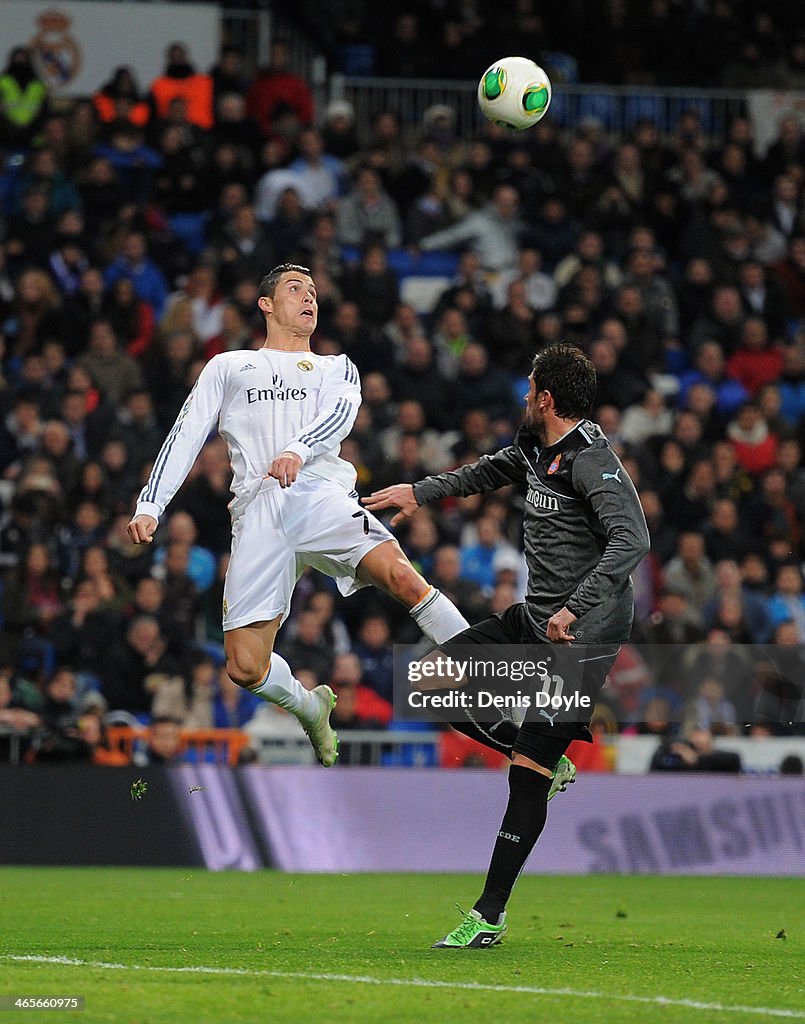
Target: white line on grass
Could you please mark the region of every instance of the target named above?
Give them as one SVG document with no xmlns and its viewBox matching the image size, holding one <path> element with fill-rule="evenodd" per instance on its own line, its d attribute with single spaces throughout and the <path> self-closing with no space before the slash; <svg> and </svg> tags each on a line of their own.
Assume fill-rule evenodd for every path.
<svg viewBox="0 0 805 1024">
<path fill-rule="evenodd" d="M 368 976 L 327 973 L 297 972 L 206 966 L 167 966 L 117 963 L 85 960 L 61 956 L 27 955 L 8 955 L 0 955 L 0 959 L 49 965 L 73 966 L 104 970 L 136 971 L 162 973 L 253 977 L 332 982 L 385 986 L 463 990 L 580 998 L 677 1007 L 726 1013 L 752 1014 L 769 1017 L 805 1020 L 805 1012 L 787 1009 L 724 1004 L 658 996 L 644 996 L 565 988 L 549 988 L 520 985 L 498 985 L 468 982 L 423 979 L 387 978 Z"/>
</svg>

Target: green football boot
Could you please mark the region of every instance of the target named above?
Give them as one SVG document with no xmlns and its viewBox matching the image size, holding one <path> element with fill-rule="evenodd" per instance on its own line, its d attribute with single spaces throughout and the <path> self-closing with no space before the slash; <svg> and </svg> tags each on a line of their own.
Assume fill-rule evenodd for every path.
<svg viewBox="0 0 805 1024">
<path fill-rule="evenodd" d="M 497 924 L 488 923 L 475 909 L 465 912 L 459 908 L 463 916 L 462 923 L 441 940 L 433 944 L 432 948 L 486 948 L 500 943 L 507 930 L 505 911 L 500 915 Z"/>
<path fill-rule="evenodd" d="M 569 784 L 574 783 L 576 779 L 577 771 L 576 767 L 570 759 L 562 755 L 553 776 L 547 799 L 549 802 L 558 792 L 564 792 Z"/>
<path fill-rule="evenodd" d="M 320 764 L 325 767 L 330 767 L 334 765 L 338 757 L 338 738 L 329 721 L 330 715 L 337 702 L 337 697 L 330 687 L 326 685 L 319 685 L 310 692 L 319 704 L 319 709 L 313 721 L 303 727 L 310 740 Z"/>
</svg>

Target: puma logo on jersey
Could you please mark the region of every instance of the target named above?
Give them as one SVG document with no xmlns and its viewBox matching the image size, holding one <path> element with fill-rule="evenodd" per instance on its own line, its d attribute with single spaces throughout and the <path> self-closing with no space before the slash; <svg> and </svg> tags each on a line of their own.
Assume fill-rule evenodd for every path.
<svg viewBox="0 0 805 1024">
<path fill-rule="evenodd" d="M 557 716 L 559 712 L 557 711 L 553 713 L 553 715 L 550 714 L 543 709 L 539 711 L 539 714 L 547 719 L 553 728 L 555 723 L 554 720 Z"/>
<path fill-rule="evenodd" d="M 248 363 L 241 367 L 240 372 L 251 370 L 256 370 L 257 368 L 256 366 L 250 363 Z"/>
<path fill-rule="evenodd" d="M 602 480 L 606 481 L 607 480 L 612 479 L 618 482 L 618 483 L 622 483 L 619 475 L 621 471 L 621 468 L 618 468 L 615 473 L 608 473 L 606 472 L 602 473 Z"/>
</svg>

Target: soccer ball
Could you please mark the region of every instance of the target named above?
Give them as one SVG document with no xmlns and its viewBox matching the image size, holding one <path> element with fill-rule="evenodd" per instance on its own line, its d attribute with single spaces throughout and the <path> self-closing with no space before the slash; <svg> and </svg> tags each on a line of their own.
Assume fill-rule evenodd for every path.
<svg viewBox="0 0 805 1024">
<path fill-rule="evenodd" d="M 547 73 L 530 59 L 522 57 L 505 57 L 491 65 L 484 73 L 480 80 L 477 91 L 479 106 L 485 117 L 494 123 L 522 131 L 539 121 L 547 111 L 551 98 L 551 85 Z"/>
</svg>

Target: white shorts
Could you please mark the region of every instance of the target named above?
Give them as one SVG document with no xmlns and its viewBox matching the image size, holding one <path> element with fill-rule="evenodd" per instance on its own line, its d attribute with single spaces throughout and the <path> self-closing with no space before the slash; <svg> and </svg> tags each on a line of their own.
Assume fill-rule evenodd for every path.
<svg viewBox="0 0 805 1024">
<path fill-rule="evenodd" d="M 356 578 L 357 567 L 363 557 L 376 546 L 394 538 L 378 519 L 359 504 L 356 492 L 346 493 L 342 487 L 319 480 L 298 480 L 283 490 L 275 480 L 268 481 L 233 525 L 231 556 L 224 587 L 223 630 L 228 631 L 261 621 L 287 617 L 293 589 L 305 566 L 311 566 L 332 577 L 345 597 L 368 584 Z"/>
</svg>

